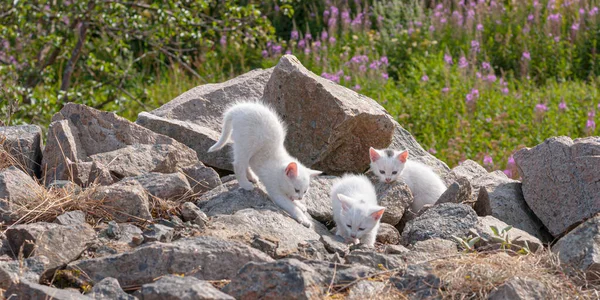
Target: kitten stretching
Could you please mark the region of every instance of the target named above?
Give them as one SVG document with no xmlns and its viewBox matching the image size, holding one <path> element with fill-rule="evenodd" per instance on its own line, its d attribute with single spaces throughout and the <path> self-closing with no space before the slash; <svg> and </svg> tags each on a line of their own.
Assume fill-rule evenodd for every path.
<svg viewBox="0 0 600 300">
<path fill-rule="evenodd" d="M 334 183 L 331 190 L 331 195 L 334 220 L 336 224 L 337 230 L 336 234 L 344 238 L 347 243 L 356 243 L 360 242 L 370 246 L 374 245 L 379 226 L 379 222 L 384 212 L 385 208 L 377 205 L 377 198 L 375 189 L 369 179 L 363 175 L 353 175 L 347 174 Z"/>
<path fill-rule="evenodd" d="M 395 151 L 391 149 L 377 150 L 371 147 L 369 150 L 371 162 L 371 171 L 379 177 L 380 182 L 384 182 L 389 183 L 395 181 L 400 176 L 410 189 L 414 197 L 414 201 L 411 206 L 412 212 L 418 212 L 425 204 L 434 204 L 445 191 L 446 187 L 440 177 L 428 166 L 412 160 L 408 160 L 408 150 L 400 151 Z"/>
<path fill-rule="evenodd" d="M 286 128 L 274 110 L 264 104 L 256 102 L 242 102 L 234 105 L 225 112 L 223 118 L 223 128 L 219 141 L 207 151 L 212 152 L 222 149 L 231 137 L 233 143 L 234 171 L 240 187 L 247 190 L 252 190 L 258 178 L 264 185 L 270 198 L 302 225 L 310 227 L 312 223 L 305 213 L 307 208 L 299 202 L 307 191 L 310 183 L 310 178 L 321 173 L 303 166 L 298 160 L 288 154 L 284 146 Z"/>
</svg>

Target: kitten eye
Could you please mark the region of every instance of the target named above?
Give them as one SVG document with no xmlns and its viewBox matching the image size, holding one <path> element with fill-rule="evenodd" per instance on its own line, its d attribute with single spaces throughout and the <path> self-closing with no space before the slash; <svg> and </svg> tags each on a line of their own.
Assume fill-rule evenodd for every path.
<svg viewBox="0 0 600 300">
<path fill-rule="evenodd" d="M 298 193 L 301 191 L 299 189 L 295 189 L 295 192 Z"/>
<path fill-rule="evenodd" d="M 347 224 L 347 227 L 350 228 L 351 228 L 351 225 Z"/>
<path fill-rule="evenodd" d="M 392 174 L 394 175 L 398 173 L 397 171 L 393 171 Z"/>
<path fill-rule="evenodd" d="M 380 170 L 380 174 L 385 174 L 385 171 L 384 170 Z"/>
<path fill-rule="evenodd" d="M 365 228 L 360 228 L 357 230 L 361 231 L 365 230 Z"/>
</svg>

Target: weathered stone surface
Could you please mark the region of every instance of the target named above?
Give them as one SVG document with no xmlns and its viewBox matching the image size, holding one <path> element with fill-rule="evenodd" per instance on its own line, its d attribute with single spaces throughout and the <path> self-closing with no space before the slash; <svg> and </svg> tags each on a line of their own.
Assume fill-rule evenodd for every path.
<svg viewBox="0 0 600 300">
<path fill-rule="evenodd" d="M 4 221 L 9 221 L 17 217 L 12 214 L 16 206 L 30 202 L 30 201 L 42 196 L 43 190 L 28 174 L 14 166 L 8 168 L 0 171 L 0 213 Z"/>
<path fill-rule="evenodd" d="M 345 285 L 360 279 L 365 278 L 376 272 L 376 269 L 366 266 L 335 263 L 315 260 L 302 261 L 315 270 L 321 275 L 323 276 L 325 281 L 322 284 L 323 289 L 327 289 L 329 284 L 333 283 L 334 286 L 340 286 Z"/>
<path fill-rule="evenodd" d="M 182 168 L 182 171 L 185 175 L 192 189 L 195 194 L 201 194 L 213 189 L 222 184 L 218 174 L 215 170 L 209 167 L 205 166 L 202 162 L 199 162 L 194 165 Z"/>
<path fill-rule="evenodd" d="M 109 169 L 103 164 L 99 161 L 94 161 L 91 166 L 86 186 L 88 186 L 96 184 L 105 186 L 110 185 L 119 180 L 111 174 Z"/>
<path fill-rule="evenodd" d="M 67 266 L 67 270 L 80 270 L 82 274 L 86 274 L 93 282 L 97 282 L 107 277 L 115 277 L 122 286 L 139 285 L 152 282 L 159 276 L 169 274 L 184 274 L 204 280 L 218 280 L 232 278 L 242 266 L 251 261 L 262 262 L 270 262 L 274 260 L 260 251 L 236 242 L 222 240 L 212 237 L 196 237 L 194 238 L 181 239 L 169 244 L 157 242 L 141 246 L 130 252 L 100 258 L 75 261 Z"/>
<path fill-rule="evenodd" d="M 174 229 L 170 227 L 159 224 L 152 224 L 148 226 L 148 230 L 145 231 L 143 235 L 146 242 L 150 242 L 157 241 L 165 243 L 170 243 L 173 238 L 174 233 Z"/>
<path fill-rule="evenodd" d="M 447 189 L 440 197 L 435 204 L 450 203 L 462 203 L 471 200 L 472 188 L 469 180 L 464 177 L 459 177 L 456 181 L 451 184 Z"/>
<path fill-rule="evenodd" d="M 18 126 L 10 126 L 4 127 L 0 126 L 0 139 L 1 145 L 15 160 L 16 165 L 24 171 L 33 176 L 40 176 L 42 156 L 42 143 L 41 139 L 42 135 L 42 128 L 36 125 L 22 125 Z"/>
<path fill-rule="evenodd" d="M 295 259 L 285 259 L 274 262 L 264 263 L 251 262 L 245 265 L 232 280 L 228 285 L 223 288 L 224 292 L 232 296 L 236 299 L 319 299 L 322 297 L 321 290 L 319 286 L 325 280 L 324 276 L 306 264 Z"/>
<path fill-rule="evenodd" d="M 491 228 L 491 226 L 495 226 L 501 234 L 502 230 L 508 227 L 509 225 L 491 216 L 484 217 L 478 217 L 478 221 L 473 230 L 484 239 L 483 244 L 488 245 L 498 243 L 498 241 L 494 241 L 494 237 L 496 237 Z M 522 230 L 512 227 L 506 234 L 511 244 L 521 247 L 525 247 L 527 245 L 532 252 L 534 252 L 543 249 L 543 243 L 537 238 Z"/>
<path fill-rule="evenodd" d="M 97 188 L 91 197 L 100 201 L 104 201 L 106 210 L 111 212 L 117 222 L 126 222 L 137 218 L 141 219 L 150 220 L 152 219 L 149 208 L 148 196 L 142 185 L 134 181 L 127 182 L 119 182 L 109 186 L 101 187 Z"/>
<path fill-rule="evenodd" d="M 136 293 L 141 300 L 185 300 L 189 299 L 208 300 L 234 300 L 234 298 L 220 291 L 214 287 L 208 282 L 197 279 L 193 277 L 185 276 L 168 275 L 161 278 L 155 282 L 146 284 L 143 285 L 140 290 Z"/>
<path fill-rule="evenodd" d="M 303 198 L 307 208 L 307 212 L 316 220 L 325 224 L 333 222 L 333 213 L 330 194 L 331 188 L 334 182 L 339 177 L 331 176 L 319 176 L 312 179 L 310 185 L 309 189 Z"/>
<path fill-rule="evenodd" d="M 388 254 L 378 253 L 373 251 L 367 250 L 354 250 L 348 254 L 345 258 L 346 264 L 357 264 L 366 266 L 377 269 L 381 269 L 382 267 L 386 269 L 395 269 L 407 267 L 402 256 L 397 254 Z"/>
<path fill-rule="evenodd" d="M 553 295 L 548 290 L 544 284 L 534 279 L 526 278 L 513 277 L 503 284 L 495 288 L 488 296 L 488 300 L 503 300 L 507 299 L 516 300 L 528 300 L 551 299 Z"/>
<path fill-rule="evenodd" d="M 23 300 L 28 299 L 45 299 L 68 300 L 80 300 L 87 299 L 91 300 L 92 298 L 71 290 L 63 290 L 31 282 L 27 280 L 20 280 L 19 283 L 12 285 L 9 289 L 4 292 L 4 297 L 7 299 Z"/>
<path fill-rule="evenodd" d="M 374 184 L 376 189 L 378 202 L 381 206 L 387 207 L 386 208 L 380 222 L 390 224 L 394 226 L 398 224 L 413 201 L 412 193 L 407 185 L 401 181 L 391 183 L 384 183 L 378 182 Z"/>
<path fill-rule="evenodd" d="M 376 241 L 380 243 L 387 244 L 398 244 L 400 241 L 400 234 L 398 230 L 393 226 L 389 224 L 385 223 L 381 223 L 376 237 Z"/>
<path fill-rule="evenodd" d="M 384 253 L 389 254 L 401 254 L 410 251 L 410 250 L 405 247 L 401 245 L 386 245 L 384 249 Z"/>
<path fill-rule="evenodd" d="M 0 289 L 6 290 L 13 284 L 17 284 L 19 280 L 27 280 L 31 282 L 39 282 L 41 274 L 45 271 L 48 266 L 49 262 L 48 258 L 41 256 L 37 256 L 35 257 L 27 258 L 22 261 L 16 260 L 6 261 L 0 262 Z"/>
<path fill-rule="evenodd" d="M 129 181 L 136 181 L 150 194 L 161 199 L 177 200 L 192 194 L 192 190 L 185 176 L 180 173 L 175 173 L 165 174 L 164 173 L 152 173 L 148 173 L 134 177 L 122 179 L 124 182 Z"/>
<path fill-rule="evenodd" d="M 417 265 L 410 265 L 405 269 L 401 271 L 396 275 L 390 278 L 390 282 L 399 290 L 405 293 L 410 293 L 416 299 L 432 299 L 438 296 L 438 290 L 443 287 L 441 279 L 431 273 L 431 268 L 425 264 L 419 264 Z"/>
<path fill-rule="evenodd" d="M 283 55 L 276 66 L 264 92 L 264 102 L 273 106 L 287 124 L 288 132 L 285 144 L 290 153 L 309 167 L 323 171 L 328 174 L 337 175 L 347 172 L 362 172 L 368 168 L 369 163 L 368 150 L 370 146 L 377 148 L 384 148 L 391 144 L 394 126 L 391 116 L 376 102 L 369 98 L 321 77 L 309 71 L 292 55 Z"/>
<path fill-rule="evenodd" d="M 344 257 L 349 251 L 349 245 L 344 242 L 344 238 L 333 234 L 331 235 L 322 235 L 320 239 L 320 240 L 323 244 L 325 248 L 328 252 L 337 254 L 341 257 Z"/>
<path fill-rule="evenodd" d="M 543 143 L 533 148 L 524 148 L 514 154 L 515 161 L 523 182 L 522 190 L 526 202 L 548 229 L 553 236 L 558 236 L 575 224 L 593 216 L 600 211 L 600 173 L 598 169 L 600 162 L 600 137 L 591 137 L 573 140 L 568 137 L 551 137 Z"/>
<path fill-rule="evenodd" d="M 228 106 L 237 101 L 256 101 L 262 98 L 265 85 L 273 72 L 273 68 L 264 70 L 254 70 L 225 82 L 216 84 L 207 84 L 196 87 L 186 92 L 157 109 L 148 113 L 144 112 L 139 114 L 136 123 L 151 130 L 171 137 L 195 150 L 203 163 L 210 166 L 226 170 L 232 170 L 230 157 L 231 149 L 229 145 L 214 154 L 206 152 L 219 138 L 222 125 L 222 115 Z"/>
<path fill-rule="evenodd" d="M 357 283 L 350 288 L 348 295 L 345 299 L 350 300 L 377 299 L 383 292 L 385 288 L 385 284 L 383 282 L 369 281 L 365 280 Z"/>
<path fill-rule="evenodd" d="M 69 168 L 69 161 L 77 164 L 88 163 L 90 169 L 92 161 L 98 161 L 109 168 L 112 175 L 118 178 L 138 175 L 148 172 L 172 173 L 177 171 L 178 167 L 188 166 L 198 161 L 195 152 L 182 144 L 166 136 L 160 135 L 109 112 L 102 112 L 86 106 L 72 103 L 67 103 L 60 112 L 54 115 L 48 133 L 48 138 L 42 162 L 42 169 L 46 172 L 45 176 L 46 182 L 51 182 L 56 179 L 70 179 L 74 177 L 73 170 Z M 79 184 L 85 184 L 88 180 L 87 176 L 78 175 Z"/>
<path fill-rule="evenodd" d="M 14 226 L 6 230 L 6 236 L 14 253 L 18 253 L 22 247 L 24 257 L 41 256 L 47 257 L 49 261 L 48 268 L 54 268 L 72 261 L 78 257 L 86 247 L 88 243 L 96 238 L 95 231 L 87 224 L 62 225 L 51 223 L 38 222 L 31 224 Z"/>
<path fill-rule="evenodd" d="M 274 204 L 268 197 L 268 196 L 261 186 L 251 191 L 244 190 L 239 187 L 237 180 L 232 180 L 206 193 L 199 198 L 196 203 L 209 217 L 217 215 L 230 215 L 238 211 L 248 208 L 252 208 L 260 210 L 264 210 L 268 209 L 273 210 L 279 210 L 279 207 Z"/>
<path fill-rule="evenodd" d="M 181 212 L 183 221 L 188 221 L 192 223 L 192 224 L 196 224 L 200 226 L 200 228 L 204 228 L 209 220 L 205 213 L 192 202 L 185 202 L 181 207 Z"/>
<path fill-rule="evenodd" d="M 96 300 L 136 300 L 137 298 L 124 292 L 120 286 L 118 280 L 114 278 L 108 277 L 102 280 L 94 285 L 90 297 Z"/>
<path fill-rule="evenodd" d="M 470 228 L 474 227 L 477 221 L 477 216 L 474 210 L 468 206 L 463 204 L 445 203 L 433 207 L 428 210 L 422 215 L 407 223 L 402 234 L 402 241 L 403 245 L 410 245 L 416 242 L 434 238 L 439 238 L 453 240 L 452 235 L 462 237 L 467 235 Z"/>
<path fill-rule="evenodd" d="M 557 253 L 562 265 L 566 266 L 587 272 L 589 277 L 596 279 L 600 277 L 600 216 L 596 216 L 581 224 L 561 238 L 552 248 L 552 252 Z"/>
<path fill-rule="evenodd" d="M 510 179 L 502 172 L 496 172 L 488 173 L 484 168 L 473 161 L 467 160 L 460 165 L 454 168 L 452 172 L 458 176 L 467 178 L 471 183 L 473 187 L 473 192 L 472 199 L 477 199 L 477 203 L 475 207 L 479 212 L 484 213 L 491 211 L 491 215 L 500 220 L 508 224 L 525 231 L 544 241 L 548 239 L 548 235 L 543 225 L 526 203 L 521 190 L 521 183 L 517 181 Z M 480 193 L 481 188 L 485 189 L 485 193 Z"/>
<path fill-rule="evenodd" d="M 417 242 L 410 247 L 411 250 L 419 252 L 432 253 L 439 253 L 447 255 L 454 253 L 458 251 L 457 245 L 453 241 L 437 238 L 436 238 L 426 240 Z"/>
<path fill-rule="evenodd" d="M 67 225 L 84 224 L 86 221 L 86 215 L 83 211 L 79 210 L 74 210 L 76 211 L 69 211 L 62 214 L 57 217 L 53 222 L 62 225 Z"/>
</svg>

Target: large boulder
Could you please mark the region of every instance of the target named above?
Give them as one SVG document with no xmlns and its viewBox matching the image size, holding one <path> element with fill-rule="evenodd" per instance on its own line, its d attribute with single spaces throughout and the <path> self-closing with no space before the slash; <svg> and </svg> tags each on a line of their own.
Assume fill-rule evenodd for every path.
<svg viewBox="0 0 600 300">
<path fill-rule="evenodd" d="M 477 216 L 474 210 L 468 206 L 463 204 L 445 203 L 433 207 L 429 209 L 420 216 L 408 222 L 402 233 L 402 244 L 409 245 L 416 243 L 418 241 L 422 241 L 434 238 L 440 238 L 449 240 L 453 240 L 453 236 L 461 237 L 466 237 L 470 229 L 474 227 L 477 222 Z"/>
<path fill-rule="evenodd" d="M 158 134 L 118 116 L 114 113 L 104 112 L 83 105 L 68 103 L 58 113 L 53 116 L 48 132 L 47 143 L 42 162 L 42 168 L 45 172 L 45 182 L 49 183 L 57 179 L 71 179 L 82 185 L 87 183 L 93 161 L 98 161 L 108 168 L 111 174 L 117 178 L 140 175 L 149 172 L 171 173 L 176 172 L 178 168 L 193 164 L 198 161 L 195 152 L 186 146 L 166 136 Z"/>
<path fill-rule="evenodd" d="M 597 168 L 600 164 L 600 137 L 591 137 L 573 140 L 568 137 L 561 136 L 550 138 L 535 147 L 521 149 L 514 154 L 516 164 L 522 179 L 522 189 L 525 200 L 529 206 L 546 226 L 552 235 L 556 237 L 560 235 L 573 225 L 593 216 L 600 211 L 600 173 Z"/>
<path fill-rule="evenodd" d="M 220 137 L 222 122 L 222 115 L 229 105 L 237 101 L 256 101 L 262 98 L 265 85 L 271 76 L 273 68 L 264 70 L 254 70 L 225 82 L 216 84 L 207 84 L 196 87 L 186 92 L 162 106 L 148 113 L 144 112 L 139 114 L 136 123 L 151 130 L 171 137 L 195 150 L 201 161 L 207 165 L 226 170 L 232 170 L 230 154 L 231 149 L 228 145 L 220 151 L 213 153 L 206 152 Z"/>
<path fill-rule="evenodd" d="M 40 167 L 42 159 L 42 143 L 41 139 L 42 135 L 42 129 L 36 125 L 22 125 L 16 126 L 0 127 L 0 143 L 2 148 L 16 160 L 11 162 L 13 163 L 24 171 L 33 176 L 40 176 Z"/>
<path fill-rule="evenodd" d="M 348 88 L 338 85 L 311 72 L 304 67 L 294 55 L 284 55 L 280 60 L 264 90 L 264 102 L 273 106 L 287 124 L 286 147 L 290 153 L 309 167 L 323 171 L 328 174 L 337 175 L 347 172 L 362 172 L 368 168 L 369 162 L 368 150 L 370 146 L 377 148 L 385 148 L 391 143 L 394 130 L 394 126 L 391 116 L 374 100 L 359 94 Z"/>
<path fill-rule="evenodd" d="M 86 224 L 62 225 L 51 223 L 38 222 L 38 223 L 23 225 L 16 225 L 6 230 L 6 235 L 14 254 L 23 251 L 23 257 L 43 256 L 47 257 L 49 261 L 47 268 L 51 269 L 66 264 L 78 258 L 91 241 L 95 240 L 96 236 L 95 232 L 90 225 Z"/>
<path fill-rule="evenodd" d="M 315 219 L 320 222 L 327 224 L 333 222 L 333 212 L 330 195 L 331 188 L 333 184 L 338 177 L 332 176 L 319 176 L 311 180 L 310 187 L 303 198 L 307 208 L 307 212 Z"/>
<path fill-rule="evenodd" d="M 14 166 L 8 168 L 0 171 L 0 213 L 4 221 L 8 221 L 15 220 L 16 216 L 13 214 L 19 207 L 42 197 L 44 192 L 42 187 L 26 173 L 20 169 Z"/>
<path fill-rule="evenodd" d="M 139 247 L 130 252 L 99 258 L 79 260 L 68 265 L 66 270 L 77 270 L 76 274 L 82 274 L 82 279 L 97 282 L 107 277 L 116 278 L 122 286 L 140 285 L 153 282 L 155 278 L 169 274 L 183 274 L 203 280 L 219 280 L 232 278 L 242 266 L 251 261 L 262 262 L 270 262 L 274 260 L 260 251 L 236 242 L 226 241 L 212 237 L 197 237 L 178 240 L 168 244 L 157 242 Z"/>
<path fill-rule="evenodd" d="M 563 266 L 583 271 L 588 273 L 589 278 L 595 280 L 600 279 L 600 216 L 596 216 L 581 224 L 561 238 L 552 248 L 552 252 L 556 253 Z"/>
<path fill-rule="evenodd" d="M 458 178 L 463 177 L 469 180 L 472 186 L 472 199 L 478 199 L 475 208 L 480 216 L 484 216 L 490 214 L 494 217 L 516 228 L 523 230 L 544 241 L 548 241 L 548 234 L 544 226 L 529 207 L 523 196 L 521 183 L 515 180 L 510 179 L 503 172 L 494 172 L 488 173 L 487 170 L 475 162 L 470 160 L 466 160 L 459 166 L 455 167 L 452 171 Z"/>
</svg>

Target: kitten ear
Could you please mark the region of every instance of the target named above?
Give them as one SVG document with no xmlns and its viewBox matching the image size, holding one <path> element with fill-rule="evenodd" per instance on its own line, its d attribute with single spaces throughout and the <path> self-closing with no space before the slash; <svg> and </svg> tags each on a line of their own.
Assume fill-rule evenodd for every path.
<svg viewBox="0 0 600 300">
<path fill-rule="evenodd" d="M 309 169 L 308 170 L 310 177 L 315 177 L 323 173 L 322 172 L 322 171 L 315 170 Z"/>
<path fill-rule="evenodd" d="M 337 196 L 341 203 L 344 211 L 348 211 L 351 207 L 352 206 L 351 204 L 353 200 L 353 199 L 347 196 L 338 193 Z"/>
<path fill-rule="evenodd" d="M 406 150 L 402 152 L 398 155 L 398 159 L 403 163 L 406 163 L 408 156 L 409 155 L 408 150 Z"/>
<path fill-rule="evenodd" d="M 376 221 L 378 221 L 382 216 L 385 210 L 385 208 L 383 207 L 377 207 L 377 210 L 375 212 L 371 213 L 371 217 Z"/>
<path fill-rule="evenodd" d="M 296 162 L 290 162 L 286 168 L 285 171 L 286 175 L 291 178 L 294 178 L 298 176 L 298 166 Z"/>
<path fill-rule="evenodd" d="M 370 158 L 371 162 L 375 162 L 381 157 L 377 150 L 372 147 L 370 147 L 369 150 Z"/>
</svg>

